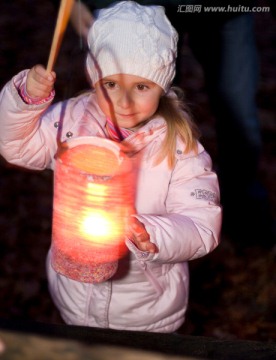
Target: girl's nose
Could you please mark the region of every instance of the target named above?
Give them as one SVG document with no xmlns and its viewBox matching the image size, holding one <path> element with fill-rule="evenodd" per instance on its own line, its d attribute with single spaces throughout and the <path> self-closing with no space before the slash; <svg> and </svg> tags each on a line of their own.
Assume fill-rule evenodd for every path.
<svg viewBox="0 0 276 360">
<path fill-rule="evenodd" d="M 119 97 L 117 102 L 118 106 L 120 106 L 122 108 L 127 108 L 131 105 L 132 101 L 132 99 L 130 95 L 127 91 L 125 91 L 121 93 Z"/>
</svg>

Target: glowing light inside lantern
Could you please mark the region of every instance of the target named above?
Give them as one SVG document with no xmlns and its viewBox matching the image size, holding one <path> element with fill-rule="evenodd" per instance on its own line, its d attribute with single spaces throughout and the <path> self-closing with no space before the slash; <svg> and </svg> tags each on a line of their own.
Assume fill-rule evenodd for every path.
<svg viewBox="0 0 276 360">
<path fill-rule="evenodd" d="M 105 237 L 109 236 L 113 233 L 113 229 L 112 222 L 103 213 L 97 212 L 99 213 L 92 213 L 86 217 L 82 223 L 81 230 L 81 232 L 85 233 L 85 235 L 89 235 L 99 237 Z M 98 238 L 99 242 L 103 240 Z"/>
</svg>

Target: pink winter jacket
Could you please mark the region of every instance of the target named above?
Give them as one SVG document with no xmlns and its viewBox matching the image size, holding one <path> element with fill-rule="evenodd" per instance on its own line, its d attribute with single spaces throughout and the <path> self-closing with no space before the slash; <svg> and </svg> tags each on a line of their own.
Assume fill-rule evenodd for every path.
<svg viewBox="0 0 276 360">
<path fill-rule="evenodd" d="M 187 261 L 201 257 L 213 250 L 218 244 L 221 225 L 221 209 L 219 205 L 219 188 L 216 174 L 212 170 L 211 159 L 202 146 L 198 143 L 198 154 L 191 152 L 187 154 L 183 153 L 184 144 L 178 141 L 175 155 L 177 163 L 172 170 L 168 168 L 166 159 L 156 166 L 153 164 L 155 155 L 160 151 L 160 147 L 166 131 L 166 124 L 163 118 L 156 117 L 126 139 L 133 144 L 142 157 L 138 180 L 136 204 L 137 218 L 144 224 L 151 239 L 159 249 L 159 253 L 151 254 L 139 251 L 131 242 L 127 243 L 130 251 L 127 257 L 119 261 L 119 268 L 114 277 L 107 281 L 97 284 L 79 283 L 55 272 L 50 263 L 51 249 L 47 261 L 47 270 L 51 295 L 63 318 L 69 324 L 118 329 L 159 332 L 174 332 L 184 321 L 188 299 L 189 277 Z M 22 101 L 17 90 L 27 73 L 23 71 L 10 81 L 2 90 L 0 97 L 0 150 L 3 157 L 11 163 L 30 169 L 54 168 L 54 156 L 57 150 L 57 135 L 64 141 L 69 137 L 88 136 L 96 136 L 107 137 L 105 130 L 105 117 L 98 106 L 94 94 L 85 94 L 73 99 L 49 107 L 49 103 L 38 105 L 28 105 Z"/>
</svg>

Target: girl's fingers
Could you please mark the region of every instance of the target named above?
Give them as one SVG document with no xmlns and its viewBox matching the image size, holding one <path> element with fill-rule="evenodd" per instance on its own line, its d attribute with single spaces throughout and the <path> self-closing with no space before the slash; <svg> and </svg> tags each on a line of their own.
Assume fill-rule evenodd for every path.
<svg viewBox="0 0 276 360">
<path fill-rule="evenodd" d="M 150 242 L 150 237 L 145 228 L 144 224 L 135 218 L 134 217 L 133 221 L 130 226 L 130 237 L 131 239 L 139 249 L 139 250 L 154 253 L 158 252 L 156 245 Z"/>
<path fill-rule="evenodd" d="M 45 68 L 41 65 L 35 65 L 29 72 L 27 76 L 27 84 L 26 82 L 27 90 L 28 94 L 33 97 L 44 98 L 48 97 L 50 94 L 53 88 L 56 77 L 56 76 L 55 72 L 47 72 Z"/>
<path fill-rule="evenodd" d="M 43 82 L 50 84 L 48 85 L 52 84 L 55 81 L 56 75 L 54 71 L 49 72 L 41 65 L 37 65 L 33 68 L 34 72 L 34 76 L 35 80 L 42 83 Z"/>
</svg>

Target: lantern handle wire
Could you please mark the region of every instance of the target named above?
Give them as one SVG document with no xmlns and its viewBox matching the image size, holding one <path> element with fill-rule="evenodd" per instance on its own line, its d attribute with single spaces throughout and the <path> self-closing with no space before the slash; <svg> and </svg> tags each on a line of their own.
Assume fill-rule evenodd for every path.
<svg viewBox="0 0 276 360">
<path fill-rule="evenodd" d="M 60 48 L 61 44 L 67 25 L 72 8 L 74 0 L 61 0 L 57 19 L 53 38 L 51 46 L 51 48 L 48 60 L 47 69 L 48 72 L 51 72 L 54 66 L 57 56 L 58 52 Z"/>
</svg>

